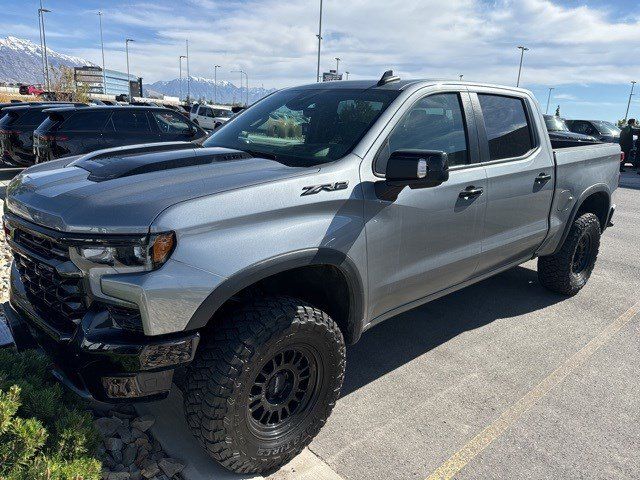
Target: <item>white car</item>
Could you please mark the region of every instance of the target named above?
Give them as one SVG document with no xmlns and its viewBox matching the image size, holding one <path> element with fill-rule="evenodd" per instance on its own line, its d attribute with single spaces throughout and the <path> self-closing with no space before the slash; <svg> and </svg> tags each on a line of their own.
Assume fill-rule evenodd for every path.
<svg viewBox="0 0 640 480">
<path fill-rule="evenodd" d="M 234 115 L 230 107 L 212 106 L 208 105 L 194 104 L 191 109 L 190 114 L 190 119 L 203 128 L 209 130 L 214 130 L 229 120 Z"/>
</svg>

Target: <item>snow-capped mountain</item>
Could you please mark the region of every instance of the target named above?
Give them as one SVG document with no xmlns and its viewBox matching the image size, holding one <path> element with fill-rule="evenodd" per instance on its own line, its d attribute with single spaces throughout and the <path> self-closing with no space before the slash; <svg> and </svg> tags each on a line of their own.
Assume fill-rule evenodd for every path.
<svg viewBox="0 0 640 480">
<path fill-rule="evenodd" d="M 43 83 L 42 49 L 40 45 L 28 40 L 10 36 L 4 38 L 0 38 L 0 81 L 14 83 L 18 82 L 25 83 Z M 69 67 L 78 66 L 90 66 L 94 64 L 82 58 L 67 55 L 59 53 L 47 48 L 48 61 L 51 68 L 57 69 L 62 65 Z"/>
<path fill-rule="evenodd" d="M 246 98 L 246 87 L 241 90 L 233 83 L 223 80 L 218 80 L 217 85 L 217 93 L 216 97 L 218 102 L 227 104 L 244 102 Z M 189 91 L 191 98 L 195 100 L 214 100 L 214 79 L 201 77 L 191 76 Z M 171 96 L 179 96 L 181 92 L 184 99 L 187 94 L 187 80 L 184 76 L 181 83 L 179 78 L 166 81 L 159 81 L 147 86 L 148 89 Z M 266 89 L 259 87 L 249 88 L 249 102 L 250 104 L 260 99 L 274 91 L 273 89 Z"/>
</svg>

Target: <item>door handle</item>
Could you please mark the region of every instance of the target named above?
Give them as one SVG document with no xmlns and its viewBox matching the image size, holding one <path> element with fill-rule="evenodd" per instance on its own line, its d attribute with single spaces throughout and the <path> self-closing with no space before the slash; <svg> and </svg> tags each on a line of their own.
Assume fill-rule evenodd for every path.
<svg viewBox="0 0 640 480">
<path fill-rule="evenodd" d="M 483 189 L 481 188 L 477 188 L 473 186 L 469 186 L 459 194 L 459 197 L 465 200 L 469 200 L 469 199 L 477 197 L 483 194 Z"/>
<path fill-rule="evenodd" d="M 541 173 L 536 177 L 535 182 L 535 183 L 540 184 L 544 183 L 552 179 L 551 175 L 545 173 Z"/>
</svg>

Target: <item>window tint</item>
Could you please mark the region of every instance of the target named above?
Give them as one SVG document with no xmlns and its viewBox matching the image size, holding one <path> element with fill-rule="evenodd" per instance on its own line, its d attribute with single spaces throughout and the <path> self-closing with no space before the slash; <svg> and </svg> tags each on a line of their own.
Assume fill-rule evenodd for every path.
<svg viewBox="0 0 640 480">
<path fill-rule="evenodd" d="M 157 112 L 152 112 L 152 117 L 155 121 L 160 131 L 165 134 L 184 134 L 189 132 L 191 128 L 189 124 L 184 118 L 171 112 L 161 111 Z"/>
<path fill-rule="evenodd" d="M 147 116 L 145 111 L 115 111 L 112 116 L 112 122 L 116 132 L 129 133 L 149 133 L 151 131 Z"/>
<path fill-rule="evenodd" d="M 24 126 L 33 125 L 39 125 L 49 114 L 44 113 L 42 109 L 29 109 L 20 116 L 14 125 L 20 125 Z"/>
<path fill-rule="evenodd" d="M 199 106 L 199 104 L 193 104 L 191 108 L 191 113 L 196 113 L 197 110 Z"/>
<path fill-rule="evenodd" d="M 86 112 L 79 112 L 74 114 L 70 117 L 61 125 L 60 130 L 71 132 L 74 131 L 93 131 L 98 132 L 102 131 L 105 124 L 109 117 L 111 112 L 107 111 L 88 111 Z"/>
<path fill-rule="evenodd" d="M 518 157 L 524 155 L 533 148 L 533 142 L 524 103 L 522 99 L 509 97 L 483 94 L 478 94 L 483 116 L 490 149 L 490 160 L 497 160 Z"/>
<path fill-rule="evenodd" d="M 390 136 L 387 143 L 377 159 L 375 169 L 376 173 L 384 173 L 386 169 L 386 163 L 391 153 L 398 150 L 413 149 L 439 151 L 447 152 L 450 166 L 463 165 L 468 163 L 468 152 L 466 132 L 463 111 L 459 95 L 455 93 L 446 93 L 428 96 L 417 102 L 404 116 L 396 126 Z"/>
</svg>

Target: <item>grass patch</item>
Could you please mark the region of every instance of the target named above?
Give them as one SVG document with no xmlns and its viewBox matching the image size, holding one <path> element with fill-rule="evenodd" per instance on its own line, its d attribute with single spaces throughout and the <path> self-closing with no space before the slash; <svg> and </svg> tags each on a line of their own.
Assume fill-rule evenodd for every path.
<svg viewBox="0 0 640 480">
<path fill-rule="evenodd" d="M 99 480 L 101 476 L 101 462 L 94 457 L 100 438 L 93 425 L 93 416 L 82 401 L 62 388 L 50 374 L 48 357 L 35 350 L 18 353 L 4 348 L 0 353 L 0 480 Z"/>
</svg>

